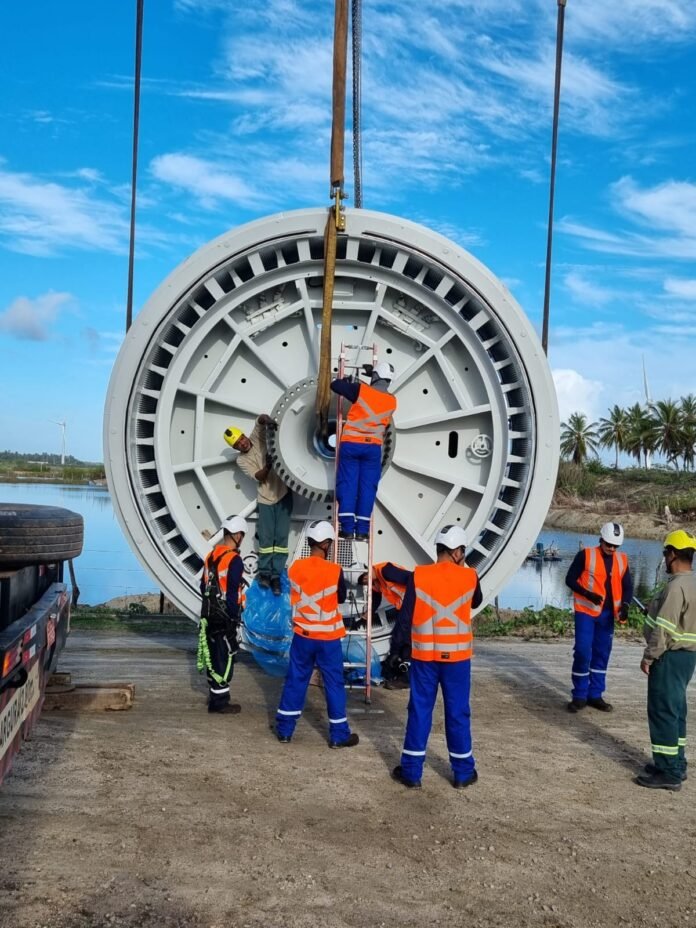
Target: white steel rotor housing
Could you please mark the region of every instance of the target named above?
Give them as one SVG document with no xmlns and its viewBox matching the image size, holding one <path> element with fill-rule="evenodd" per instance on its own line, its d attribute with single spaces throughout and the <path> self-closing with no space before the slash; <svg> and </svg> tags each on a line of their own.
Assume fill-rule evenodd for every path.
<svg viewBox="0 0 696 928">
<path fill-rule="evenodd" d="M 259 413 L 271 413 L 279 425 L 271 444 L 280 474 L 296 493 L 290 547 L 302 549 L 306 520 L 331 517 L 334 463 L 315 443 L 314 395 L 318 368 L 323 279 L 323 239 L 327 210 L 318 208 L 274 215 L 238 228 L 204 246 L 176 269 L 154 293 L 135 320 L 116 360 L 107 395 L 104 432 L 107 474 L 117 516 L 130 545 L 153 580 L 186 615 L 198 617 L 201 564 L 225 516 L 240 514 L 256 524 L 256 485 L 233 465 L 237 454 L 223 442 L 223 431 L 232 424 L 250 432 Z M 398 407 L 383 457 L 383 470 L 375 510 L 374 557 L 410 567 L 433 558 L 435 533 L 445 523 L 462 524 L 469 538 L 468 562 L 478 570 L 486 602 L 492 598 L 519 568 L 540 530 L 554 490 L 559 450 L 558 412 L 550 370 L 533 327 L 504 285 L 469 253 L 437 233 L 397 217 L 364 210 L 346 210 L 346 233 L 339 236 L 332 334 L 332 367 L 336 368 L 340 345 L 376 345 L 378 357 L 394 364 Z M 338 558 L 346 565 L 365 557 L 342 541 Z M 349 365 L 372 361 L 371 353 L 348 349 Z M 242 552 L 250 558 L 255 543 L 251 529 Z"/>
</svg>

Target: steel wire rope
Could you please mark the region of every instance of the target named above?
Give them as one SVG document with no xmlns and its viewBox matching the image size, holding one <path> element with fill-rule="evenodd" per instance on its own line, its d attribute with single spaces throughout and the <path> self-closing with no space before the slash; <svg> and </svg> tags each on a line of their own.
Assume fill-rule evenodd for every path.
<svg viewBox="0 0 696 928">
<path fill-rule="evenodd" d="M 355 208 L 362 208 L 363 204 L 362 179 L 363 166 L 362 159 L 362 18 L 362 0 L 352 0 L 352 124 L 353 146 L 354 200 Z"/>
<path fill-rule="evenodd" d="M 550 315 L 550 299 L 554 208 L 558 131 L 563 49 L 565 7 L 568 0 L 557 0 L 558 7 L 556 49 L 553 116 L 550 180 L 549 208 L 547 232 L 547 243 L 544 298 L 542 326 L 542 349 L 548 354 L 549 319 Z"/>
<path fill-rule="evenodd" d="M 133 297 L 134 263 L 136 218 L 137 180 L 139 128 L 142 51 L 142 42 L 144 7 L 144 0 L 136 0 L 136 29 L 133 124 L 133 137 L 130 224 L 128 272 L 126 317 L 126 332 L 130 328 L 132 321 Z"/>
</svg>

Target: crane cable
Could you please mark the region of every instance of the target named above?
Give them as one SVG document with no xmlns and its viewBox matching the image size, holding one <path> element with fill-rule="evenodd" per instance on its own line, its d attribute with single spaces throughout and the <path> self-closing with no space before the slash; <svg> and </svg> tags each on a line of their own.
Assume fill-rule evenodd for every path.
<svg viewBox="0 0 696 928">
<path fill-rule="evenodd" d="M 132 171 L 131 191 L 130 226 L 126 318 L 126 332 L 132 324 L 133 304 L 134 258 L 135 246 L 137 177 L 138 157 L 139 127 L 142 47 L 144 0 L 137 0 L 134 94 Z"/>
<path fill-rule="evenodd" d="M 337 243 L 337 232 L 345 230 L 345 214 L 342 203 L 346 196 L 344 189 L 346 82 L 348 25 L 348 0 L 336 0 L 335 11 L 333 62 L 332 120 L 330 175 L 331 190 L 330 195 L 334 202 L 329 209 L 324 241 L 324 278 L 320 348 L 320 362 L 317 383 L 316 405 L 317 429 L 320 438 L 326 445 L 328 438 L 328 417 L 330 404 L 331 360 L 331 335 Z"/>
<path fill-rule="evenodd" d="M 552 140 L 549 209 L 547 235 L 547 244 L 544 299 L 542 327 L 542 346 L 544 353 L 548 354 L 551 276 L 555 187 L 559 113 L 561 82 L 565 9 L 567 0 L 557 0 L 558 6 L 554 97 Z"/>
<path fill-rule="evenodd" d="M 353 152 L 354 192 L 354 204 L 356 208 L 362 208 L 363 203 L 362 186 L 362 130 L 361 126 L 362 88 L 361 60 L 362 54 L 362 0 L 352 0 L 352 118 Z"/>
</svg>

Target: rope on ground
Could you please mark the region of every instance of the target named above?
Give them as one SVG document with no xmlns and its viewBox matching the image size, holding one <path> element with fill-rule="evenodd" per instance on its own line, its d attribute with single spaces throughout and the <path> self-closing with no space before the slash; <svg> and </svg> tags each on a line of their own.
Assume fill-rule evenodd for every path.
<svg viewBox="0 0 696 928">
<path fill-rule="evenodd" d="M 320 348 L 320 361 L 317 384 L 316 407 L 318 433 L 325 442 L 328 437 L 328 416 L 330 404 L 331 360 L 331 335 L 337 240 L 337 232 L 345 229 L 345 217 L 343 209 L 344 191 L 345 127 L 348 22 L 348 0 L 336 0 L 335 8 L 331 156 L 330 168 L 331 176 L 331 193 L 334 203 L 329 210 L 325 234 L 324 263 L 324 280 Z"/>
<path fill-rule="evenodd" d="M 130 225 L 129 256 L 127 294 L 126 319 L 126 332 L 130 328 L 132 321 L 135 236 L 136 204 L 139 127 L 140 97 L 144 0 L 137 0 L 134 96 L 134 113 L 133 138 Z"/>
</svg>

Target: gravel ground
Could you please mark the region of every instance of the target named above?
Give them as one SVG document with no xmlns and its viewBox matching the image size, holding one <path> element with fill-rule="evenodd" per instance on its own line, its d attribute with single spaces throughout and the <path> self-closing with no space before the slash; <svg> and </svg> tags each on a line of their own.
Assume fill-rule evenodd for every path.
<svg viewBox="0 0 696 928">
<path fill-rule="evenodd" d="M 646 761 L 645 680 L 638 670 L 640 646 L 628 643 L 616 645 L 609 676 L 609 695 L 617 710 L 609 716 L 589 709 L 575 717 L 566 712 L 571 642 L 479 641 L 474 661 L 473 721 L 479 784 L 458 792 L 450 784 L 441 710 L 436 715 L 423 791 L 407 791 L 390 780 L 389 771 L 398 761 L 408 693 L 378 691 L 368 712 L 356 693 L 350 697 L 351 720 L 362 742 L 350 751 L 328 751 L 322 693 L 313 687 L 293 744 L 280 746 L 268 730 L 282 682 L 263 675 L 247 656 L 239 662 L 232 687 L 244 710 L 239 716 L 209 717 L 205 711 L 205 690 L 194 669 L 194 636 L 147 636 L 75 631 L 60 665 L 80 680 L 126 680 L 136 682 L 136 707 L 127 713 L 46 713 L 0 793 L 0 925 L 4 928 L 89 928 L 93 926 L 237 928 L 406 928 L 427 926 L 589 928 L 596 926 L 696 926 L 696 810 L 690 781 L 679 794 L 639 789 L 631 779 Z"/>
</svg>

